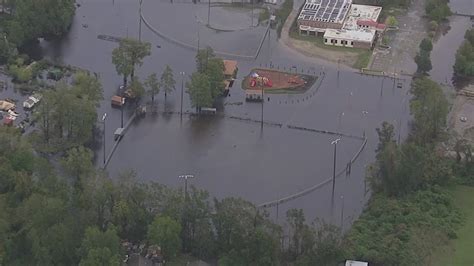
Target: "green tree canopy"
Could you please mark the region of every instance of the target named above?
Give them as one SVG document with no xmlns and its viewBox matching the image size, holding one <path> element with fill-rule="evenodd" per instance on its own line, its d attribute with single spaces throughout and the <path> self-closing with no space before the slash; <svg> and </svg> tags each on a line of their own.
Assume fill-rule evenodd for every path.
<svg viewBox="0 0 474 266">
<path fill-rule="evenodd" d="M 212 94 L 209 80 L 208 75 L 197 72 L 192 74 L 191 79 L 186 85 L 188 89 L 187 92 L 190 96 L 192 105 L 194 107 L 198 110 L 202 107 L 208 107 L 212 106 L 213 102 Z"/>
<path fill-rule="evenodd" d="M 422 50 L 415 56 L 415 62 L 417 65 L 417 71 L 420 73 L 425 73 L 429 72 L 432 68 L 432 65 L 429 52 Z"/>
<path fill-rule="evenodd" d="M 421 42 L 419 46 L 420 50 L 422 50 L 428 52 L 428 53 L 432 51 L 433 47 L 433 45 L 431 39 L 427 38 L 424 38 Z"/>
<path fill-rule="evenodd" d="M 154 221 L 148 226 L 148 232 L 147 237 L 149 242 L 153 244 L 161 247 L 163 253 L 166 258 L 172 258 L 176 256 L 181 248 L 181 241 L 180 237 L 181 231 L 181 225 L 176 221 L 169 217 L 163 216 L 165 217 L 159 216 L 154 219 Z"/>
<path fill-rule="evenodd" d="M 399 23 L 398 22 L 394 16 L 388 16 L 386 20 L 386 24 L 391 27 L 395 27 L 398 26 Z"/>
<path fill-rule="evenodd" d="M 154 98 L 160 91 L 161 84 L 158 82 L 157 75 L 158 74 L 155 73 L 151 74 L 145 79 L 144 84 L 147 89 L 148 94 L 150 94 L 152 99 L 152 105 L 154 105 Z"/>
<path fill-rule="evenodd" d="M 37 39 L 38 38 L 51 38 L 60 36 L 67 32 L 72 22 L 75 11 L 75 4 L 74 0 L 45 0 L 41 1 L 33 0 L 16 0 L 12 2 L 13 15 L 6 23 L 6 30 L 8 35 L 8 39 L 17 45 L 21 45 L 25 42 Z"/>
<path fill-rule="evenodd" d="M 166 100 L 167 94 L 171 92 L 175 89 L 175 85 L 176 83 L 173 76 L 173 71 L 169 65 L 166 65 L 166 67 L 161 76 L 160 83 L 162 85 L 165 95 L 165 102 Z"/>
<path fill-rule="evenodd" d="M 85 230 L 85 235 L 82 241 L 80 252 L 82 254 L 82 258 L 80 264 L 81 266 L 104 265 L 120 265 L 120 241 L 114 228 L 113 227 L 109 228 L 104 232 L 100 231 L 97 227 L 90 227 Z"/>
</svg>

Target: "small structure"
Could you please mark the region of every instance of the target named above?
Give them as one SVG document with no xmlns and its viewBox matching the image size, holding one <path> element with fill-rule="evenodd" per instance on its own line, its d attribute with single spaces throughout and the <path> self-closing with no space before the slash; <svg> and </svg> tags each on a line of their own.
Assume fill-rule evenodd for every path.
<svg viewBox="0 0 474 266">
<path fill-rule="evenodd" d="M 246 101 L 255 102 L 262 102 L 263 100 L 263 89 L 246 89 L 245 92 Z"/>
<path fill-rule="evenodd" d="M 121 96 L 114 95 L 111 99 L 111 103 L 112 107 L 117 107 L 121 108 L 125 103 L 125 98 L 123 97 L 119 97 Z"/>
<path fill-rule="evenodd" d="M 7 126 L 11 126 L 13 125 L 13 121 L 16 119 L 12 118 L 14 117 L 8 116 L 4 118 L 3 121 L 3 125 Z"/>
<path fill-rule="evenodd" d="M 15 109 L 15 104 L 5 100 L 0 100 L 0 110 L 3 111 L 8 111 L 12 109 Z"/>
<path fill-rule="evenodd" d="M 356 261 L 351 260 L 347 260 L 345 263 L 345 266 L 367 266 L 370 265 L 366 262 Z"/>
<path fill-rule="evenodd" d="M 35 103 L 32 99 L 28 98 L 30 99 L 27 99 L 27 100 L 23 102 L 23 107 L 26 109 L 32 109 L 34 107 Z"/>
<path fill-rule="evenodd" d="M 115 141 L 119 140 L 123 137 L 124 133 L 124 128 L 117 128 L 114 133 L 114 139 Z"/>
<path fill-rule="evenodd" d="M 225 79 L 232 79 L 236 78 L 238 69 L 237 65 L 237 61 L 231 60 L 223 60 L 224 66 L 224 73 Z"/>
<path fill-rule="evenodd" d="M 39 103 L 42 98 L 43 97 L 39 94 L 34 94 L 34 95 L 29 97 L 26 101 L 23 102 L 23 107 L 27 109 L 31 109 L 38 103 Z"/>
<path fill-rule="evenodd" d="M 212 108 L 204 107 L 200 109 L 200 114 L 208 115 L 212 115 L 216 114 L 217 111 L 216 108 Z"/>
</svg>

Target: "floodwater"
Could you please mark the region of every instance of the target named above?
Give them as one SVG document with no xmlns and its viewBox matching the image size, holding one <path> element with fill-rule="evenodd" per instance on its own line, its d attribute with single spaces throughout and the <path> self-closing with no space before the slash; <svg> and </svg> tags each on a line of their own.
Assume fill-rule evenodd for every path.
<svg viewBox="0 0 474 266">
<path fill-rule="evenodd" d="M 433 68 L 430 72 L 431 79 L 439 83 L 450 85 L 448 86 L 456 85 L 457 81 L 455 80 L 453 66 L 455 62 L 455 58 L 456 52 L 464 40 L 465 33 L 471 26 L 474 22 L 467 17 L 453 16 L 449 20 L 449 28 L 439 39 L 435 41 L 431 55 L 431 57 Z M 474 2 L 471 0 L 451 0 L 449 4 L 452 11 L 465 14 L 474 14 Z"/>
<path fill-rule="evenodd" d="M 276 40 L 276 32 L 272 30 L 256 60 L 239 60 L 238 80 L 218 111 L 228 117 L 196 118 L 185 115 L 181 121 L 179 115 L 149 115 L 131 126 L 107 167 L 112 178 L 122 171 L 136 169 L 143 181 L 155 181 L 176 187 L 183 185 L 177 176 L 181 174 L 193 174 L 197 177 L 190 182 L 200 188 L 208 190 L 215 197 L 239 196 L 258 204 L 295 193 L 309 186 L 320 183 L 332 175 L 333 140 L 339 136 L 308 132 L 286 128 L 291 125 L 330 131 L 336 131 L 361 137 L 366 132 L 368 143 L 358 159 L 352 166 L 351 175 L 337 178 L 335 193 L 334 209 L 331 205 L 331 184 L 312 193 L 271 210 L 271 216 L 280 220 L 288 208 L 303 208 L 306 212 L 308 219 L 321 218 L 339 223 L 340 212 L 344 212 L 343 224 L 348 225 L 359 215 L 368 197 L 365 193 L 365 167 L 374 160 L 374 151 L 378 141 L 375 130 L 384 120 L 394 123 L 398 138 L 402 139 L 406 136 L 409 113 L 407 106 L 409 101 L 408 88 L 410 80 L 400 80 L 404 88 L 398 88 L 393 80 L 369 76 L 363 76 L 346 69 L 338 70 L 332 65 L 303 56 L 280 45 Z M 70 34 L 60 42 L 41 42 L 42 52 L 45 56 L 66 64 L 78 66 L 99 73 L 104 89 L 104 100 L 98 110 L 99 114 L 107 113 L 106 130 L 106 150 L 110 152 L 113 142 L 113 131 L 120 126 L 120 111 L 110 107 L 110 100 L 121 80 L 111 62 L 111 51 L 118 44 L 97 39 L 98 34 L 138 37 L 138 4 L 123 0 L 78 0 L 79 6 Z M 244 92 L 239 87 L 243 77 L 255 67 L 271 65 L 276 68 L 315 74 L 319 76 L 321 71 L 327 72 L 324 78 L 320 77 L 315 86 L 303 94 L 285 95 L 267 95 L 264 107 L 264 120 L 282 124 L 282 127 L 265 126 L 262 132 L 258 123 L 240 121 L 229 116 L 259 120 L 261 115 L 261 104 L 244 102 Z M 180 47 L 157 36 L 142 25 L 142 39 L 152 43 L 152 55 L 144 60 L 144 64 L 137 72 L 138 77 L 143 78 L 153 72 L 161 73 L 165 66 L 169 65 L 173 68 L 178 89 L 168 97 L 166 110 L 179 111 L 181 81 L 186 79 L 195 69 L 194 51 Z M 343 169 L 359 148 L 362 142 L 356 138 L 343 137 L 337 148 L 337 170 Z M 238 39 L 219 35 L 214 43 L 209 43 L 216 50 L 231 49 L 227 52 L 239 53 L 247 52 L 237 47 L 253 47 L 246 38 Z M 193 27 L 196 18 L 192 16 L 181 16 L 182 23 Z M 185 93 L 184 108 L 188 113 L 193 111 Z M 164 109 L 164 98 L 161 94 L 158 98 L 159 110 Z M 102 151 L 99 147 L 97 164 L 102 165 Z M 195 5 L 182 1 L 179 5 L 191 9 Z M 159 16 L 161 11 L 157 9 L 146 12 Z M 172 24 L 158 26 L 173 28 Z"/>
</svg>

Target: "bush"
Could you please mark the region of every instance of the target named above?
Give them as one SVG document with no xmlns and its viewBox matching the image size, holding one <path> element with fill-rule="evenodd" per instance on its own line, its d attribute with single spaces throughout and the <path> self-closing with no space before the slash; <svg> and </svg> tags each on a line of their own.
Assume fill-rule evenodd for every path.
<svg viewBox="0 0 474 266">
<path fill-rule="evenodd" d="M 439 26 L 437 22 L 433 20 L 429 23 L 429 29 L 432 31 L 437 31 Z"/>
<path fill-rule="evenodd" d="M 388 18 L 387 16 L 386 23 L 387 25 L 391 27 L 395 27 L 398 26 L 399 23 L 398 22 L 394 16 L 389 16 Z"/>
<path fill-rule="evenodd" d="M 373 196 L 366 210 L 355 224 L 347 236 L 347 250 L 351 257 L 360 259 L 375 265 L 422 265 L 423 261 L 442 240 L 456 237 L 455 230 L 462 220 L 460 212 L 453 206 L 450 195 L 438 187 L 431 188 L 414 193 L 404 198 L 390 198 L 382 194 L 377 194 Z"/>
<path fill-rule="evenodd" d="M 432 51 L 433 47 L 432 41 L 430 39 L 426 38 L 422 40 L 419 47 L 420 47 L 420 51 L 421 50 L 428 52 L 428 53 Z"/>
</svg>

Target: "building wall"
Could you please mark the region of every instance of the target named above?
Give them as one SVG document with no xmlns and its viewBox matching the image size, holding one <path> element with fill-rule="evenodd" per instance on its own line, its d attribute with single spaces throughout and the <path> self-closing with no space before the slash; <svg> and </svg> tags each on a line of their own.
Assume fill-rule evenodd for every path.
<svg viewBox="0 0 474 266">
<path fill-rule="evenodd" d="M 319 21 L 305 20 L 298 20 L 298 27 L 301 25 L 313 27 L 317 28 L 328 29 L 326 28 L 335 29 L 341 29 L 343 25 L 342 23 L 336 23 Z"/>
<path fill-rule="evenodd" d="M 372 47 L 372 43 L 368 42 L 353 41 L 341 39 L 332 38 L 334 39 L 328 38 L 324 38 L 324 43 L 327 45 L 339 46 L 344 47 L 349 47 L 365 49 L 371 49 Z"/>
</svg>

